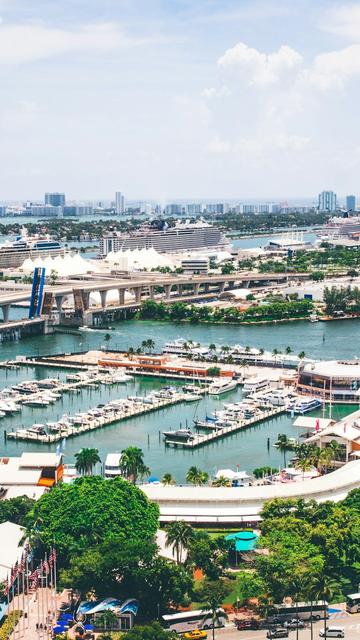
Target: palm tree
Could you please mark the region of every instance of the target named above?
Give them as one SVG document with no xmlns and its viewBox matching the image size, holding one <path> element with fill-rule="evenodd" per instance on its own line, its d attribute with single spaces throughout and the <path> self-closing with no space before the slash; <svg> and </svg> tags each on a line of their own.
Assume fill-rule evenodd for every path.
<svg viewBox="0 0 360 640">
<path fill-rule="evenodd" d="M 215 640 L 215 626 L 220 623 L 222 618 L 227 618 L 227 615 L 220 609 L 223 599 L 223 595 L 219 589 L 211 589 L 207 594 L 207 599 L 202 608 L 207 611 L 206 617 L 207 621 L 211 617 L 212 639 Z"/>
<path fill-rule="evenodd" d="M 75 461 L 75 467 L 78 472 L 84 475 L 88 476 L 92 475 L 93 468 L 97 463 L 101 463 L 101 458 L 100 460 L 98 449 L 94 448 L 84 448 L 75 454 L 76 463 Z"/>
<path fill-rule="evenodd" d="M 176 553 L 176 559 L 178 564 L 180 564 L 182 560 L 182 553 L 184 549 L 188 549 L 190 543 L 194 537 L 194 532 L 192 526 L 188 523 L 184 521 L 180 520 L 171 523 L 166 526 L 166 546 L 171 546 L 174 553 Z"/>
<path fill-rule="evenodd" d="M 325 447 L 325 448 L 321 450 L 318 462 L 318 467 L 320 471 L 323 471 L 330 466 L 333 459 L 333 454 L 330 448 L 329 447 Z"/>
<path fill-rule="evenodd" d="M 174 478 L 171 473 L 165 473 L 162 478 L 161 483 L 164 485 L 174 485 L 176 484 L 176 480 Z"/>
<path fill-rule="evenodd" d="M 296 618 L 298 622 L 298 604 L 303 592 L 304 588 L 303 582 L 300 575 L 294 575 L 291 585 L 291 593 L 296 606 Z M 296 630 L 296 640 L 298 640 L 299 634 L 299 627 L 297 621 Z"/>
<path fill-rule="evenodd" d="M 288 345 L 285 349 L 285 352 L 288 356 L 291 352 L 292 354 L 292 348 L 289 346 Z"/>
<path fill-rule="evenodd" d="M 128 480 L 135 484 L 138 477 L 142 478 L 150 473 L 150 469 L 145 465 L 143 458 L 143 453 L 140 448 L 131 446 L 121 452 L 121 457 L 119 467 Z"/>
<path fill-rule="evenodd" d="M 333 461 L 337 460 L 340 456 L 340 455 L 343 451 L 343 447 L 340 444 L 340 443 L 335 440 L 331 440 L 329 444 L 328 442 L 327 448 L 331 451 L 333 457 Z"/>
<path fill-rule="evenodd" d="M 309 471 L 312 467 L 312 465 L 310 459 L 305 457 L 301 457 L 296 463 L 295 466 L 296 468 L 301 470 L 303 474 L 303 479 L 304 481 L 304 476 L 306 471 Z"/>
<path fill-rule="evenodd" d="M 305 351 L 301 351 L 298 355 L 298 358 L 301 360 L 303 360 L 305 357 L 306 356 Z"/>
<path fill-rule="evenodd" d="M 195 485 L 196 486 L 200 486 L 206 484 L 208 480 L 208 475 L 207 473 L 202 471 L 195 466 L 191 466 L 193 467 L 190 467 L 187 473 L 186 478 L 187 482 L 188 482 Z"/>
<path fill-rule="evenodd" d="M 217 487 L 226 487 L 230 486 L 230 482 L 229 479 L 224 476 L 219 476 L 219 477 L 215 479 L 212 483 L 212 486 Z"/>
<path fill-rule="evenodd" d="M 323 600 L 324 618 L 324 636 L 326 639 L 326 628 L 327 602 L 333 598 L 334 592 L 337 586 L 335 581 L 331 578 L 329 578 L 323 571 L 314 576 L 311 586 L 312 600 Z"/>
<path fill-rule="evenodd" d="M 277 439 L 276 446 L 279 450 L 279 451 L 283 453 L 284 459 L 284 465 L 286 468 L 286 452 L 292 450 L 293 446 L 289 440 L 288 436 L 285 434 L 279 434 Z"/>
</svg>

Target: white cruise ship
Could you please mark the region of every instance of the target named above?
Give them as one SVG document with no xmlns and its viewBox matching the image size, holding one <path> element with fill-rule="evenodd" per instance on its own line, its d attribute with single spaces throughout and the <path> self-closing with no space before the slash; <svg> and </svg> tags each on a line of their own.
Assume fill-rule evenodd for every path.
<svg viewBox="0 0 360 640">
<path fill-rule="evenodd" d="M 50 238 L 50 236 L 28 236 L 27 231 L 24 227 L 21 230 L 21 235 L 17 236 L 14 241 L 7 241 L 0 246 L 0 268 L 15 268 L 21 266 L 28 257 L 34 260 L 39 257 L 44 258 L 49 257 L 55 257 L 59 255 L 64 255 L 64 251 L 59 242 Z"/>
<path fill-rule="evenodd" d="M 193 223 L 188 220 L 182 221 L 178 221 L 171 227 L 164 225 L 163 229 L 157 229 L 149 225 L 144 225 L 135 231 L 130 233 L 124 233 L 116 231 L 111 231 L 102 237 L 100 241 L 99 255 L 104 258 L 108 253 L 113 252 L 140 249 L 148 249 L 152 248 L 161 253 L 171 253 L 182 252 L 191 250 L 212 249 L 219 251 L 229 249 L 229 242 L 219 229 L 201 219 Z"/>
</svg>

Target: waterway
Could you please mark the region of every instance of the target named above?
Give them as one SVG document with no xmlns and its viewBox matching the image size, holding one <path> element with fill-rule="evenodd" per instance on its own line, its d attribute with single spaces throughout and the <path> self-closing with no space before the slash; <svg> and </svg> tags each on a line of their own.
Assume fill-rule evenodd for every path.
<svg viewBox="0 0 360 640">
<path fill-rule="evenodd" d="M 256 467 L 268 464 L 276 466 L 283 465 L 283 457 L 273 445 L 279 432 L 297 437 L 297 431 L 290 416 L 285 414 L 207 446 L 193 451 L 165 448 L 162 439 L 162 431 L 192 423 L 194 416 L 201 418 L 222 406 L 223 402 L 241 399 L 242 393 L 240 388 L 219 398 L 204 398 L 198 403 L 183 404 L 135 418 L 68 440 L 65 449 L 66 462 L 72 462 L 76 451 L 83 447 L 98 447 L 102 461 L 109 451 L 120 451 L 130 445 L 139 446 L 144 452 L 146 462 L 154 475 L 159 476 L 166 472 L 171 472 L 179 482 L 184 482 L 187 469 L 194 464 L 212 474 L 218 469 L 238 466 L 250 472 Z M 143 339 L 151 338 L 155 341 L 157 350 L 161 349 L 165 342 L 180 337 L 205 343 L 254 345 L 266 349 L 291 347 L 295 354 L 304 349 L 308 356 L 325 359 L 334 358 L 352 358 L 359 355 L 360 322 L 356 320 L 323 323 L 300 322 L 284 324 L 254 326 L 196 325 L 186 325 L 145 321 L 130 321 L 114 324 L 108 348 L 125 349 L 129 346 L 138 346 Z M 67 394 L 55 404 L 46 409 L 24 408 L 21 414 L 0 420 L 0 455 L 19 455 L 22 451 L 55 450 L 55 446 L 49 446 L 3 440 L 4 432 L 37 422 L 42 423 L 55 420 L 65 413 L 73 414 L 114 398 L 137 394 L 142 395 L 167 383 L 165 380 L 138 379 L 128 385 L 102 386 L 97 389 L 83 390 L 81 394 Z M 62 334 L 26 339 L 17 343 L 4 343 L 0 348 L 0 361 L 21 354 L 31 355 L 69 352 L 101 347 L 104 343 L 105 330 L 80 331 L 78 335 Z M 42 369 L 0 370 L 1 387 L 14 383 L 18 379 L 38 378 L 57 375 L 57 371 Z M 355 408 L 334 406 L 332 415 L 338 419 Z"/>
</svg>

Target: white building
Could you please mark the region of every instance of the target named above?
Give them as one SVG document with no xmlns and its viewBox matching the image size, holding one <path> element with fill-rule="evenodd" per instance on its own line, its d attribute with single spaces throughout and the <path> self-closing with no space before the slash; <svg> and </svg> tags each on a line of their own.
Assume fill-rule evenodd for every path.
<svg viewBox="0 0 360 640">
<path fill-rule="evenodd" d="M 337 208 L 337 200 L 336 193 L 332 191 L 324 191 L 319 194 L 318 207 L 319 211 L 324 211 L 335 212 Z"/>
<path fill-rule="evenodd" d="M 125 210 L 125 200 L 124 195 L 120 192 L 116 192 L 115 195 L 115 208 L 116 214 L 124 214 Z"/>
</svg>

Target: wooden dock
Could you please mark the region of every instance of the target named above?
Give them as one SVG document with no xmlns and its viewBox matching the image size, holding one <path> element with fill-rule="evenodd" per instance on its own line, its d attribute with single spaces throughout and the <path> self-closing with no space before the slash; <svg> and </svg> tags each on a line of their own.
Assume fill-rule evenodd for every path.
<svg viewBox="0 0 360 640">
<path fill-rule="evenodd" d="M 250 419 L 238 421 L 231 426 L 218 429 L 213 428 L 212 432 L 206 435 L 198 434 L 194 436 L 194 438 L 186 442 L 184 442 L 166 439 L 165 444 L 166 446 L 170 446 L 178 448 L 191 449 L 206 445 L 220 439 L 228 436 L 259 423 L 279 415 L 286 412 L 285 407 L 276 407 L 272 409 L 263 411 L 259 414 Z"/>
<path fill-rule="evenodd" d="M 114 408 L 110 415 L 91 418 L 82 424 L 67 425 L 60 431 L 53 434 L 42 435 L 29 432 L 26 428 L 5 433 L 5 438 L 21 441 L 30 441 L 42 444 L 50 444 L 58 442 L 65 438 L 77 436 L 127 419 L 145 414 L 171 406 L 185 401 L 184 398 L 186 394 L 179 394 L 170 398 L 163 398 L 157 400 L 152 403 L 134 402 L 132 407 L 123 407 L 119 409 Z"/>
</svg>

